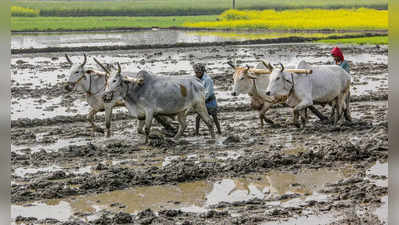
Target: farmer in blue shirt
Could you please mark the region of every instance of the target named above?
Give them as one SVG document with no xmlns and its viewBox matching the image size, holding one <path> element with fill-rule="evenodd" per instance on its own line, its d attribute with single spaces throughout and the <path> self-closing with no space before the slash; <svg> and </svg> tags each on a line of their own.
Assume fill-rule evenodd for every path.
<svg viewBox="0 0 399 225">
<path fill-rule="evenodd" d="M 342 67 L 343 69 L 349 73 L 350 72 L 350 68 L 348 63 L 344 58 L 342 51 L 337 47 L 334 47 L 331 51 L 331 55 L 332 55 L 335 61 L 336 65 L 338 65 Z"/>
<path fill-rule="evenodd" d="M 218 134 L 221 134 L 221 131 L 220 124 L 217 117 L 217 105 L 216 98 L 214 92 L 214 84 L 212 79 L 206 73 L 205 67 L 202 63 L 198 63 L 193 65 L 194 73 L 195 71 L 195 76 L 200 79 L 205 89 L 205 101 L 207 109 L 209 115 L 211 115 L 217 128 Z M 200 117 L 198 114 L 196 118 L 195 135 L 198 135 L 199 131 Z"/>
</svg>

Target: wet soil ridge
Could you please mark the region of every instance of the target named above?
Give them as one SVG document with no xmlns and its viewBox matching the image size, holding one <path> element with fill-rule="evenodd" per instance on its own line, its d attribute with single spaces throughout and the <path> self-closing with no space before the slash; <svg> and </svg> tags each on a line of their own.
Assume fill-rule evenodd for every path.
<svg viewBox="0 0 399 225">
<path fill-rule="evenodd" d="M 240 45 L 263 44 L 293 43 L 309 42 L 326 39 L 356 38 L 365 37 L 386 36 L 386 34 L 376 33 L 364 33 L 366 34 L 352 35 L 347 35 L 337 36 L 333 35 L 326 38 L 316 38 L 292 37 L 271 39 L 255 40 L 236 41 L 214 42 L 192 43 L 184 43 L 153 45 L 145 45 L 107 46 L 91 46 L 69 47 L 54 47 L 40 48 L 18 49 L 11 49 L 11 54 L 41 53 L 62 52 L 79 52 L 83 51 L 87 52 L 92 51 L 101 51 L 124 50 L 142 49 L 161 48 L 174 48 L 197 47 L 222 46 L 227 45 Z"/>
<path fill-rule="evenodd" d="M 188 159 L 182 159 L 163 167 L 152 167 L 145 169 L 134 169 L 117 166 L 111 166 L 103 169 L 100 164 L 98 174 L 84 174 L 75 178 L 72 174 L 68 177 L 63 173 L 57 172 L 47 175 L 23 185 L 13 185 L 11 193 L 11 199 L 13 203 L 31 200 L 62 198 L 73 195 L 80 195 L 94 192 L 98 193 L 128 188 L 137 185 L 156 185 L 197 180 L 218 176 L 237 176 L 255 172 L 266 172 L 271 169 L 288 170 L 303 168 L 312 168 L 333 167 L 336 162 L 355 162 L 361 165 L 368 162 L 373 162 L 377 160 L 386 160 L 388 156 L 388 143 L 386 134 L 387 128 L 384 124 L 372 127 L 359 121 L 359 125 L 353 125 L 349 127 L 368 127 L 367 134 L 382 129 L 381 136 L 373 137 L 368 137 L 362 140 L 362 144 L 355 144 L 349 141 L 344 142 L 333 139 L 327 144 L 319 145 L 315 144 L 310 151 L 293 155 L 287 155 L 279 151 L 277 147 L 264 148 L 260 151 L 251 151 L 235 160 L 202 161 L 195 163 Z M 126 153 L 138 151 L 138 146 L 118 142 L 104 147 L 91 144 L 80 146 L 69 146 L 56 153 L 48 153 L 44 151 L 22 155 L 13 153 L 11 157 L 12 164 L 16 165 L 21 163 L 25 165 L 35 161 L 67 160 L 79 157 L 97 158 L 109 154 Z M 314 132 L 320 130 L 319 127 L 306 128 L 306 132 Z M 174 142 L 170 147 L 177 148 Z M 66 178 L 70 178 L 66 181 L 58 181 Z M 71 185 L 77 186 L 71 189 Z"/>
</svg>

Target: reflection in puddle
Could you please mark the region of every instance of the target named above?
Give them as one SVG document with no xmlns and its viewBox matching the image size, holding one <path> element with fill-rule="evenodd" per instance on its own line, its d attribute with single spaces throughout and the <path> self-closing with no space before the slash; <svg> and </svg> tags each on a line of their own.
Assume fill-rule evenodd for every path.
<svg viewBox="0 0 399 225">
<path fill-rule="evenodd" d="M 34 205 L 30 206 L 26 206 L 12 205 L 11 208 L 11 218 L 15 219 L 18 215 L 22 215 L 26 217 L 36 217 L 37 219 L 54 218 L 60 220 L 66 220 L 71 216 L 72 216 L 73 211 L 71 206 L 68 202 L 64 201 L 59 201 L 53 202 L 49 201 L 45 203 L 47 204 L 41 203 L 35 203 Z"/>
<path fill-rule="evenodd" d="M 274 198 L 282 195 L 295 193 L 300 194 L 299 198 L 288 199 L 279 201 L 275 200 L 269 202 L 270 205 L 279 205 L 283 207 L 295 206 L 308 200 L 325 200 L 327 196 L 316 192 L 327 183 L 333 183 L 343 178 L 350 176 L 353 172 L 352 167 L 345 167 L 339 170 L 321 169 L 317 170 L 311 169 L 302 170 L 295 174 L 287 172 L 275 171 L 265 174 L 252 174 L 245 178 L 223 179 L 216 182 L 205 181 L 207 180 L 192 182 L 180 183 L 176 185 L 148 186 L 115 191 L 104 193 L 81 196 L 59 200 L 51 200 L 47 207 L 57 211 L 61 208 L 65 208 L 64 214 L 55 219 L 64 219 L 76 212 L 87 213 L 95 213 L 104 209 L 132 213 L 149 208 L 156 210 L 171 208 L 178 208 L 184 211 L 197 212 L 201 212 L 206 211 L 209 206 L 217 204 L 221 202 L 232 202 L 249 200 L 255 198 Z M 26 207 L 20 206 L 13 206 L 13 218 L 18 215 L 27 215 L 28 208 L 33 210 L 36 214 L 36 218 L 48 211 L 41 211 L 45 205 L 41 204 L 35 204 L 35 206 Z M 57 217 L 56 213 L 51 217 Z"/>
<path fill-rule="evenodd" d="M 376 214 L 380 221 L 384 222 L 384 224 L 388 224 L 388 194 L 381 199 L 382 203 L 382 205 L 378 208 L 375 210 L 375 214 Z"/>
<path fill-rule="evenodd" d="M 384 176 L 388 177 L 388 164 L 387 162 L 383 163 L 380 163 L 378 160 L 372 167 L 367 170 L 366 174 L 370 176 L 374 175 L 379 176 Z M 386 187 L 388 186 L 388 179 L 377 179 L 371 178 L 370 180 L 376 184 L 376 185 Z"/>
</svg>

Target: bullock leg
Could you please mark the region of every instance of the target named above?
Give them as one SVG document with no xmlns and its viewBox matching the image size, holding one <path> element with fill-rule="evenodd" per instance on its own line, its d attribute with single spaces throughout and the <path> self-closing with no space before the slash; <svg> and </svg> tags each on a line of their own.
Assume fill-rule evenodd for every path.
<svg viewBox="0 0 399 225">
<path fill-rule="evenodd" d="M 148 111 L 146 112 L 145 121 L 145 133 L 146 137 L 145 140 L 145 144 L 149 143 L 148 142 L 150 131 L 152 123 L 153 117 L 153 112 Z"/>
<path fill-rule="evenodd" d="M 179 123 L 179 126 L 178 131 L 174 138 L 176 139 L 180 138 L 184 131 L 186 127 L 186 115 L 185 111 L 183 111 L 177 114 L 177 118 Z"/>
<path fill-rule="evenodd" d="M 110 131 L 111 121 L 112 111 L 113 107 L 105 106 L 105 112 L 106 128 L 106 137 L 110 137 L 111 135 L 111 129 Z"/>
<path fill-rule="evenodd" d="M 342 107 L 343 109 L 342 105 L 343 107 L 342 96 L 341 98 L 340 96 L 336 98 L 335 103 L 335 109 L 336 113 L 335 111 L 334 125 L 337 125 L 338 122 L 341 118 L 343 113 L 342 112 Z"/>
<path fill-rule="evenodd" d="M 305 127 L 307 120 L 308 116 L 307 118 L 307 108 L 306 108 L 300 112 L 301 119 L 302 125 L 302 127 Z"/>
<path fill-rule="evenodd" d="M 294 125 L 298 128 L 300 128 L 300 123 L 298 122 L 299 116 L 299 112 L 295 110 L 293 112 L 293 125 Z"/>
<path fill-rule="evenodd" d="M 336 100 L 335 98 L 332 102 L 331 104 L 330 102 L 331 109 L 330 120 L 332 121 L 336 120 L 333 118 L 335 118 L 336 108 Z"/>
<path fill-rule="evenodd" d="M 94 121 L 94 117 L 99 110 L 93 108 L 88 114 L 87 117 L 88 120 L 91 125 L 92 129 L 92 136 L 96 135 L 95 134 L 95 132 L 99 132 L 104 133 L 104 130 L 101 128 L 95 125 Z"/>
<path fill-rule="evenodd" d="M 220 124 L 217 117 L 217 113 L 213 113 L 210 115 L 212 115 L 215 125 L 216 125 L 217 131 L 219 135 L 222 134 Z"/>
<path fill-rule="evenodd" d="M 350 93 L 349 90 L 346 96 L 345 101 L 344 116 L 347 121 L 351 122 L 352 120 L 350 109 L 349 104 L 350 106 Z"/>
<path fill-rule="evenodd" d="M 311 102 L 303 100 L 299 104 L 295 106 L 293 112 L 294 110 L 294 125 L 299 128 L 300 128 L 300 123 L 299 125 L 298 119 L 299 115 L 304 115 L 303 112 L 308 107 L 313 105 L 313 103 L 314 102 L 310 101 Z"/>
<path fill-rule="evenodd" d="M 212 138 L 215 138 L 215 134 L 213 126 L 213 124 L 210 117 L 208 113 L 205 105 L 203 101 L 202 105 L 201 102 L 194 106 L 195 111 L 198 113 L 201 118 L 206 124 L 207 125 Z"/>
<path fill-rule="evenodd" d="M 141 118 L 138 118 L 138 122 L 137 133 L 140 134 L 144 134 L 143 128 L 145 124 L 145 119 Z"/>
<path fill-rule="evenodd" d="M 312 105 L 308 107 L 312 113 L 316 115 L 321 121 L 325 121 L 328 120 L 328 117 L 324 116 L 323 114 Z M 306 113 L 306 118 L 307 116 L 307 111 Z"/>
<path fill-rule="evenodd" d="M 335 124 L 342 118 L 342 114 L 343 115 L 346 108 L 346 104 L 348 92 L 348 90 L 345 91 L 345 92 L 337 97 L 337 101 L 336 105 L 338 116 L 336 122 L 335 120 Z"/>
<path fill-rule="evenodd" d="M 197 115 L 195 121 L 195 131 L 194 135 L 197 136 L 199 135 L 199 131 L 200 121 L 200 117 L 201 116 Z"/>
<path fill-rule="evenodd" d="M 263 119 L 264 115 L 259 112 L 259 117 L 261 125 L 261 129 L 262 128 L 264 127 L 264 123 Z"/>
<path fill-rule="evenodd" d="M 264 121 L 272 125 L 274 124 L 274 122 L 266 117 L 265 114 L 269 109 L 271 105 L 266 102 L 265 102 L 262 108 L 259 112 L 259 117 L 261 121 L 261 127 L 262 129 L 264 125 L 263 121 Z"/>
<path fill-rule="evenodd" d="M 157 115 L 154 115 L 155 120 L 160 124 L 169 132 L 173 132 L 174 134 L 176 133 L 176 129 L 168 123 L 168 122 L 165 117 Z"/>
</svg>

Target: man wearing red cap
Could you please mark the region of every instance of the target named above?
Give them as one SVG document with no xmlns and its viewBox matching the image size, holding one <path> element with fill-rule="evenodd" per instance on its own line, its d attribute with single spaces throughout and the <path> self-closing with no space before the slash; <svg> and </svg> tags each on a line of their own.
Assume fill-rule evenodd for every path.
<svg viewBox="0 0 399 225">
<path fill-rule="evenodd" d="M 332 55 L 334 59 L 336 64 L 340 66 L 346 71 L 349 73 L 350 70 L 348 62 L 344 60 L 344 57 L 342 52 L 338 47 L 334 47 L 331 51 L 331 55 Z"/>
</svg>

